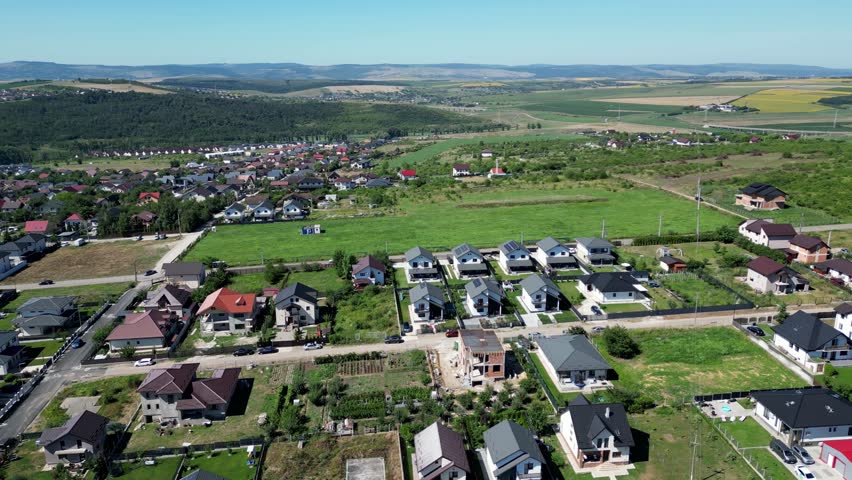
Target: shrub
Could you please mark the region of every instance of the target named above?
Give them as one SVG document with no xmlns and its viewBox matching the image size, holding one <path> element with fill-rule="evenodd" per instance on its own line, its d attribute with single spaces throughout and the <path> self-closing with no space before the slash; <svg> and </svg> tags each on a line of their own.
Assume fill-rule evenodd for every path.
<svg viewBox="0 0 852 480">
<path fill-rule="evenodd" d="M 606 350 L 612 355 L 624 359 L 629 359 L 634 357 L 640 353 L 640 348 L 638 344 L 629 333 L 627 329 L 622 326 L 615 326 L 606 329 L 603 334 L 603 339 Z"/>
</svg>

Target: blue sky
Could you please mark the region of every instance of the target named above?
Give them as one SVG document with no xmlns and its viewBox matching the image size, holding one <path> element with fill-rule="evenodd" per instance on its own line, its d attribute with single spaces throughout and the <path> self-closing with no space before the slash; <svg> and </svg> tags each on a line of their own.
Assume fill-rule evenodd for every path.
<svg viewBox="0 0 852 480">
<path fill-rule="evenodd" d="M 127 1 L 77 0 L 0 1 L 0 61 L 33 60 L 72 63 L 124 64 L 291 62 L 319 65 L 345 63 L 408 63 L 579 64 L 708 63 L 725 62 L 790 63 L 852 68 L 852 27 L 852 0 L 817 0 L 808 2 L 781 0 L 646 1 L 638 0 L 583 1 L 565 0 L 516 1 L 442 0 L 415 2 L 378 0 L 346 1 L 322 0 L 251 0 L 235 1 L 161 0 Z"/>
</svg>

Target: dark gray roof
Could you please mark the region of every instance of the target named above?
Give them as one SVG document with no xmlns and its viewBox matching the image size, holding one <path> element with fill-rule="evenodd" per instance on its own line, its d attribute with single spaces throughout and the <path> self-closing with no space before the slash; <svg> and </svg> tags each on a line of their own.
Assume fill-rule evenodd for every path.
<svg viewBox="0 0 852 480">
<path fill-rule="evenodd" d="M 491 296 L 498 298 L 502 298 L 502 292 L 498 285 L 494 280 L 488 279 L 481 279 L 477 278 L 465 284 L 465 290 L 470 297 L 473 297 L 482 293 L 487 292 Z"/>
<path fill-rule="evenodd" d="M 613 245 L 609 242 L 600 238 L 594 237 L 580 237 L 576 239 L 577 243 L 584 246 L 588 249 L 593 248 L 613 248 Z"/>
<path fill-rule="evenodd" d="M 593 285 L 595 288 L 603 293 L 618 292 L 627 292 L 638 291 L 635 287 L 637 281 L 633 276 L 628 273 L 622 272 L 598 272 L 592 274 L 579 277 L 580 281 L 587 285 Z"/>
<path fill-rule="evenodd" d="M 616 258 L 612 255 L 607 253 L 594 253 L 588 255 L 589 260 L 613 260 Z"/>
<path fill-rule="evenodd" d="M 581 449 L 592 449 L 596 447 L 593 442 L 600 433 L 605 430 L 611 433 L 614 437 L 614 447 L 631 447 L 635 444 L 624 407 L 622 403 L 598 404 L 591 404 L 582 394 L 570 401 L 568 407 L 578 445 Z"/>
<path fill-rule="evenodd" d="M 166 276 L 200 275 L 204 270 L 204 264 L 200 262 L 175 262 L 171 263 L 163 263 L 163 269 Z"/>
<path fill-rule="evenodd" d="M 429 296 L 434 303 L 442 304 L 445 303 L 445 299 L 442 290 L 437 286 L 431 283 L 421 282 L 410 289 L 409 294 L 411 302 L 413 303 Z"/>
<path fill-rule="evenodd" d="M 485 446 L 492 460 L 496 463 L 518 451 L 522 451 L 540 462 L 545 463 L 538 445 L 533 435 L 530 431 L 514 422 L 509 420 L 504 420 L 488 430 L 484 434 L 484 440 Z"/>
<path fill-rule="evenodd" d="M 563 244 L 552 237 L 546 237 L 535 244 L 541 249 L 545 251 L 549 250 Z"/>
<path fill-rule="evenodd" d="M 790 343 L 799 347 L 806 351 L 813 351 L 818 349 L 838 336 L 843 335 L 842 333 L 814 316 L 803 311 L 798 311 L 790 316 L 780 325 L 771 327 L 775 334 L 787 339 Z M 849 338 L 845 339 L 849 344 Z"/>
<path fill-rule="evenodd" d="M 476 256 L 481 258 L 482 256 L 479 250 L 471 245 L 467 243 L 463 243 L 453 249 L 453 253 L 455 257 L 460 257 L 466 254 L 471 253 L 476 255 Z"/>
<path fill-rule="evenodd" d="M 470 468 L 461 435 L 439 422 L 435 422 L 414 437 L 416 468 L 420 469 L 443 458 L 451 461 L 453 465 L 469 473 Z M 438 478 L 439 470 L 430 474 L 430 478 Z"/>
<path fill-rule="evenodd" d="M 391 182 L 384 178 L 378 178 L 372 179 L 367 181 L 365 185 L 368 188 L 387 187 L 391 186 Z"/>
<path fill-rule="evenodd" d="M 274 303 L 277 305 L 290 297 L 294 296 L 313 303 L 317 303 L 318 291 L 306 285 L 299 282 L 296 282 L 279 291 L 275 298 Z"/>
<path fill-rule="evenodd" d="M 9 342 L 18 337 L 17 331 L 7 330 L 0 330 L 0 345 L 4 345 Z"/>
<path fill-rule="evenodd" d="M 54 315 L 36 315 L 38 316 L 26 317 L 19 317 L 13 320 L 13 322 L 16 326 L 23 327 L 63 327 L 69 319 L 69 317 Z"/>
<path fill-rule="evenodd" d="M 105 425 L 109 423 L 109 419 L 85 409 L 84 411 L 72 417 L 61 427 L 44 430 L 41 435 L 39 442 L 40 445 L 47 445 L 67 435 L 72 435 L 82 440 L 92 443 L 96 443 L 98 432 L 102 430 L 105 434 Z"/>
<path fill-rule="evenodd" d="M 509 254 L 513 252 L 518 250 L 522 250 L 528 252 L 528 250 L 524 246 L 514 240 L 510 240 L 500 245 L 499 249 L 505 254 Z"/>
<path fill-rule="evenodd" d="M 49 297 L 38 297 L 32 298 L 27 301 L 16 310 L 19 314 L 23 312 L 40 311 L 50 311 L 54 310 L 62 312 L 72 307 L 76 301 L 76 297 L 70 296 L 51 296 Z"/>
<path fill-rule="evenodd" d="M 412 248 L 405 252 L 405 257 L 406 261 L 410 261 L 420 256 L 422 256 L 428 259 L 432 262 L 436 261 L 435 260 L 433 255 L 430 251 L 419 246 L 417 246 Z"/>
<path fill-rule="evenodd" d="M 852 277 L 852 261 L 842 258 L 834 258 L 812 265 L 816 268 L 823 271 L 834 270 L 842 274 Z"/>
<path fill-rule="evenodd" d="M 665 264 L 670 266 L 678 264 L 684 264 L 686 263 L 682 260 L 676 257 L 670 256 L 664 256 L 660 258 L 660 261 Z"/>
<path fill-rule="evenodd" d="M 784 192 L 769 184 L 757 182 L 754 182 L 741 189 L 741 192 L 751 196 L 758 196 L 769 200 L 786 195 Z"/>
<path fill-rule="evenodd" d="M 558 287 L 551 279 L 539 274 L 535 274 L 527 276 L 519 284 L 521 288 L 528 292 L 534 292 L 543 288 L 548 295 L 558 296 L 560 291 Z"/>
<path fill-rule="evenodd" d="M 457 267 L 460 272 L 467 272 L 465 273 L 474 272 L 487 272 L 488 268 L 485 262 L 480 262 L 478 263 L 463 263 L 457 264 Z"/>
<path fill-rule="evenodd" d="M 528 259 L 516 259 L 512 260 L 512 259 L 506 261 L 507 266 L 511 269 L 514 268 L 524 268 L 532 266 L 533 264 L 531 259 L 527 258 Z"/>
<path fill-rule="evenodd" d="M 202 469 L 200 469 L 191 473 L 186 476 L 181 478 L 180 480 L 229 480 L 226 478 L 218 475 L 207 471 Z"/>
<path fill-rule="evenodd" d="M 588 339 L 585 335 L 561 335 L 557 336 L 539 338 L 537 342 L 542 352 L 557 372 L 568 372 L 578 370 L 608 370 L 612 368 Z"/>
<path fill-rule="evenodd" d="M 756 391 L 751 394 L 755 401 L 762 404 L 787 425 L 792 428 L 823 427 L 848 425 L 852 416 L 852 403 L 831 390 L 824 388 L 807 388 L 764 391 Z"/>
<path fill-rule="evenodd" d="M 834 310 L 841 315 L 847 315 L 852 312 L 852 303 L 844 303 L 837 306 L 836 306 Z"/>
</svg>

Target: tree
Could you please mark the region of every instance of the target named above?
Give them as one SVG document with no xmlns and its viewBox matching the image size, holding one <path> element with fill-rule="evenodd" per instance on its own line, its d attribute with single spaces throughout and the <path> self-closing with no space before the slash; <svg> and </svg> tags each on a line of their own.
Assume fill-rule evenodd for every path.
<svg viewBox="0 0 852 480">
<path fill-rule="evenodd" d="M 304 338 L 304 333 L 302 329 L 298 327 L 293 331 L 293 336 L 294 342 L 298 343 L 299 342 Z"/>
<path fill-rule="evenodd" d="M 113 327 L 111 326 L 105 326 L 100 328 L 94 333 L 93 337 L 93 341 L 95 345 L 99 346 L 103 344 L 111 332 Z"/>
<path fill-rule="evenodd" d="M 120 357 L 128 360 L 133 358 L 136 352 L 136 348 L 131 345 L 127 345 L 120 350 Z"/>
<path fill-rule="evenodd" d="M 299 407 L 292 405 L 287 405 L 282 409 L 279 421 L 279 425 L 282 430 L 291 435 L 295 435 L 301 431 L 303 424 L 303 417 L 301 414 Z"/>
<path fill-rule="evenodd" d="M 544 408 L 533 408 L 526 410 L 527 427 L 533 430 L 536 434 L 541 435 L 549 428 L 549 421 L 548 414 Z"/>
<path fill-rule="evenodd" d="M 778 305 L 778 311 L 775 316 L 775 319 L 779 324 L 783 324 L 785 320 L 789 317 L 786 304 L 782 303 Z"/>
<path fill-rule="evenodd" d="M 569 328 L 568 333 L 570 335 L 582 335 L 587 336 L 587 332 L 586 331 L 583 327 L 579 326 L 573 326 Z"/>
<path fill-rule="evenodd" d="M 727 244 L 733 243 L 737 238 L 737 231 L 734 227 L 727 225 L 719 227 L 716 231 L 717 240 Z"/>
<path fill-rule="evenodd" d="M 625 327 L 621 326 L 614 326 L 606 329 L 603 334 L 604 346 L 610 354 L 623 359 L 629 359 L 634 357 L 640 353 L 640 348 Z"/>
<path fill-rule="evenodd" d="M 264 274 L 264 279 L 272 285 L 276 285 L 283 279 L 287 272 L 287 267 L 283 264 L 283 260 L 281 260 L 280 263 L 270 262 L 265 265 Z"/>
</svg>

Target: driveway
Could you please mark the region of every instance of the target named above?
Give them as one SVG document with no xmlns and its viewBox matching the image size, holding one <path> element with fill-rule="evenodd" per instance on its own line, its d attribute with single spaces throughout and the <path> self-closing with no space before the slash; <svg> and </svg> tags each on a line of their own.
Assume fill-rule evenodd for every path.
<svg viewBox="0 0 852 480">
<path fill-rule="evenodd" d="M 809 454 L 814 458 L 815 462 L 813 465 L 805 465 L 813 474 L 817 480 L 842 480 L 842 476 L 837 471 L 826 464 L 819 460 L 820 447 L 818 446 L 805 447 Z M 794 465 L 792 464 L 784 464 L 794 477 L 798 478 L 796 471 L 796 466 L 800 466 L 804 465 L 800 462 Z"/>
</svg>

